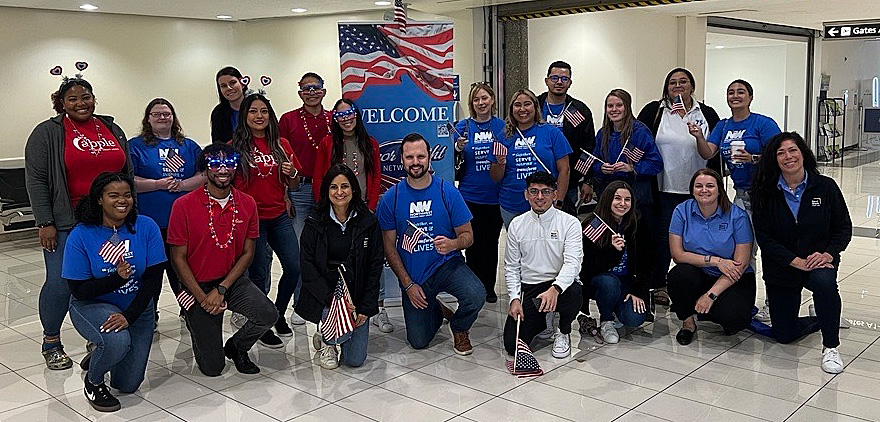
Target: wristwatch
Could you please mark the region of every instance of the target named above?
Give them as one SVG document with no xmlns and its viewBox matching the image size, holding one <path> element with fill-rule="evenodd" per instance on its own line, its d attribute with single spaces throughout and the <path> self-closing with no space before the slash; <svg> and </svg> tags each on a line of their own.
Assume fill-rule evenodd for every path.
<svg viewBox="0 0 880 422">
<path fill-rule="evenodd" d="M 49 220 L 47 221 L 46 221 L 36 226 L 39 228 L 43 228 L 55 225 L 54 220 Z"/>
<path fill-rule="evenodd" d="M 225 296 L 227 292 L 227 288 L 226 287 L 222 285 L 218 285 L 216 288 L 217 292 L 222 295 Z"/>
<path fill-rule="evenodd" d="M 707 295 L 712 301 L 715 301 L 718 297 L 718 296 L 714 294 L 714 293 L 710 291 Z"/>
<path fill-rule="evenodd" d="M 561 294 L 563 293 L 563 289 L 558 285 L 554 284 L 551 285 L 556 289 L 559 294 Z"/>
</svg>

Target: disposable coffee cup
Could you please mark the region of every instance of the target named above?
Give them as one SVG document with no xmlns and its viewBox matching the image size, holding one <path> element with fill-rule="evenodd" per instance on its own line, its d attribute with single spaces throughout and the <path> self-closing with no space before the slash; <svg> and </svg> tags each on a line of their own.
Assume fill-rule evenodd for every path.
<svg viewBox="0 0 880 422">
<path fill-rule="evenodd" d="M 740 140 L 730 142 L 731 156 L 731 160 L 730 160 L 732 164 L 739 164 L 742 162 L 732 157 L 739 153 L 745 152 L 745 141 Z"/>
</svg>

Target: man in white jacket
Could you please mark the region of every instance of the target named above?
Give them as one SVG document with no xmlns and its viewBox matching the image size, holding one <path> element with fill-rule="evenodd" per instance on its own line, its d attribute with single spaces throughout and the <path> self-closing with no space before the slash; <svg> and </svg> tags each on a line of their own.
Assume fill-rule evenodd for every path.
<svg viewBox="0 0 880 422">
<path fill-rule="evenodd" d="M 559 325 L 554 335 L 552 353 L 555 358 L 565 358 L 571 355 L 571 325 L 577 316 L 582 299 L 582 289 L 578 276 L 583 256 L 582 235 L 579 221 L 574 217 L 552 206 L 558 196 L 556 178 L 542 171 L 527 176 L 525 196 L 531 206 L 531 210 L 513 219 L 508 229 L 505 258 L 505 278 L 510 299 L 509 312 L 503 335 L 505 349 L 511 357 L 515 352 L 517 317 L 522 319 L 519 336 L 528 345 L 537 334 L 546 328 L 545 312 L 558 312 L 560 316 Z"/>
</svg>

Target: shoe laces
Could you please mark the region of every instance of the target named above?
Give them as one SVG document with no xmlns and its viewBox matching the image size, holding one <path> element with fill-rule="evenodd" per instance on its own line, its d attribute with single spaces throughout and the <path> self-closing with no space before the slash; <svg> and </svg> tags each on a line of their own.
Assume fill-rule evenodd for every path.
<svg viewBox="0 0 880 422">
<path fill-rule="evenodd" d="M 105 399 L 111 397 L 111 394 L 108 387 L 107 386 L 105 382 L 101 384 L 93 387 L 96 394 L 96 398 Z"/>
<path fill-rule="evenodd" d="M 823 361 L 838 360 L 839 358 L 839 352 L 837 348 L 826 348 L 823 353 Z"/>
</svg>

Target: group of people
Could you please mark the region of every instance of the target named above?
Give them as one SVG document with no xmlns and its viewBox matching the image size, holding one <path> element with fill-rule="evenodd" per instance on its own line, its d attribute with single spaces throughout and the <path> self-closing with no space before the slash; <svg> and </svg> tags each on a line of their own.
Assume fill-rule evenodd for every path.
<svg viewBox="0 0 880 422">
<path fill-rule="evenodd" d="M 73 366 L 61 343 L 60 327 L 68 312 L 77 331 L 88 341 L 83 392 L 94 409 L 111 412 L 121 407 L 105 383 L 123 392 L 134 392 L 143 381 L 164 273 L 167 277 L 191 336 L 196 365 L 205 376 L 220 376 L 228 357 L 241 374 L 261 371 L 247 353 L 256 344 L 280 349 L 296 324 L 319 324 L 313 339 L 321 367 L 360 366 L 366 361 L 370 325 L 386 333 L 395 329 L 384 307 L 383 263 L 387 263 L 399 282 L 407 340 L 414 349 L 429 347 L 446 320 L 457 355 L 472 354 L 469 332 L 484 304 L 497 302 L 498 245 L 502 226 L 507 228 L 503 269 L 509 304 L 503 347 L 513 357 L 519 341 L 551 340 L 554 358 L 570 357 L 572 324 L 578 320 L 582 333 L 590 329 L 590 299 L 599 309 L 598 337 L 611 344 L 620 341 L 616 323 L 637 328 L 652 316 L 650 289 L 667 286 L 673 310 L 683 324 L 675 339 L 685 346 L 697 335 L 697 320 L 718 322 L 729 335 L 750 325 L 756 294 L 754 253 L 760 245 L 767 300 L 761 310 L 778 341 L 786 343 L 821 329 L 823 337 L 823 369 L 834 374 L 844 368 L 837 349 L 840 308 L 836 268 L 851 236 L 851 221 L 835 181 L 819 174 L 814 156 L 798 133 L 781 133 L 772 119 L 749 111 L 753 87 L 740 79 L 730 84 L 727 95 L 732 117 L 721 121 L 714 110 L 693 98 L 696 81 L 687 69 L 675 68 L 666 76 L 661 97 L 634 116 L 630 93 L 616 88 L 606 96 L 602 128 L 595 132 L 590 108 L 568 95 L 573 71 L 566 62 L 553 62 L 545 79 L 547 91 L 539 96 L 525 88 L 512 95 L 505 120 L 498 118 L 495 91 L 486 83 L 472 84 L 468 98 L 469 116 L 455 124 L 456 182 L 432 176 L 429 141 L 416 132 L 401 139 L 400 157 L 407 176 L 380 196 L 381 169 L 377 142 L 367 132 L 357 105 L 349 99 L 338 99 L 331 110 L 324 110 L 324 79 L 307 72 L 298 83 L 303 106 L 278 117 L 265 93 L 247 90 L 247 79 L 232 66 L 216 74 L 219 102 L 211 114 L 211 144 L 203 149 L 185 135 L 172 103 L 160 97 L 147 103 L 139 136 L 129 139 L 111 117 L 95 114 L 95 91 L 82 77 L 66 78 L 52 97 L 56 116 L 36 126 L 25 147 L 27 184 L 47 270 L 38 305 L 44 334 L 42 353 L 50 370 Z M 813 291 L 816 316 L 798 317 L 802 288 Z M 269 297 L 273 254 L 283 268 L 274 302 Z M 237 332 L 223 343 L 223 315 L 228 309 Z M 729 173 L 737 194 L 732 203 L 725 190 L 723 175 Z M 442 291 L 458 299 L 455 311 L 437 297 Z M 582 223 L 576 214 L 596 197 L 597 201 Z"/>
</svg>

